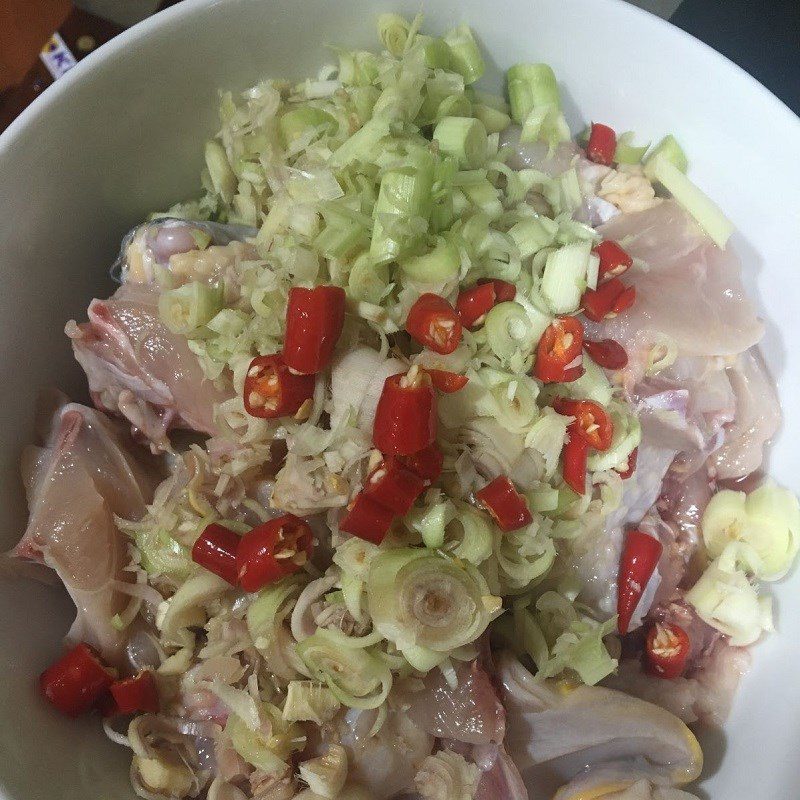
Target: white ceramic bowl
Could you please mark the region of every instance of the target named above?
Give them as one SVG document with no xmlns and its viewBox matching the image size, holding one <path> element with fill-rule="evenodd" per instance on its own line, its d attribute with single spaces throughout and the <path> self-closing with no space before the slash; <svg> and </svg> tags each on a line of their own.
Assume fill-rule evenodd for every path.
<svg viewBox="0 0 800 800">
<path fill-rule="evenodd" d="M 374 16 L 390 8 L 413 16 L 419 0 L 189 0 L 127 31 L 87 59 L 43 95 L 0 139 L 0 355 L 2 366 L 0 443 L 2 546 L 11 546 L 25 524 L 25 503 L 17 471 L 20 448 L 32 438 L 32 408 L 38 388 L 53 383 L 82 398 L 85 382 L 62 332 L 65 320 L 83 315 L 90 297 L 110 293 L 106 272 L 123 233 L 150 211 L 197 192 L 203 140 L 215 131 L 218 87 L 243 88 L 265 75 L 304 77 L 325 62 L 324 44 L 375 47 Z M 787 485 L 800 490 L 800 409 L 795 401 L 800 385 L 798 257 L 800 253 L 800 121 L 748 75 L 705 46 L 666 23 L 616 0 L 427 0 L 427 25 L 438 31 L 465 20 L 475 28 L 487 55 L 487 84 L 500 85 L 501 71 L 517 61 L 548 61 L 558 74 L 573 131 L 592 118 L 637 131 L 644 141 L 674 131 L 691 156 L 691 176 L 721 204 L 740 229 L 731 242 L 742 258 L 747 280 L 769 322 L 764 348 L 784 400 L 785 423 L 772 455 L 772 472 Z M 52 658 L 73 614 L 61 590 L 3 577 L 0 588 L 0 800 L 122 800 L 131 796 L 127 783 L 128 753 L 104 739 L 96 719 L 69 722 L 53 715 L 36 696 L 34 678 Z M 800 795 L 796 742 L 800 736 L 800 598 L 795 577 L 776 588 L 778 632 L 755 650 L 755 666 L 745 681 L 724 734 L 706 738 L 708 777 L 702 787 L 711 800 L 789 800 Z"/>
</svg>

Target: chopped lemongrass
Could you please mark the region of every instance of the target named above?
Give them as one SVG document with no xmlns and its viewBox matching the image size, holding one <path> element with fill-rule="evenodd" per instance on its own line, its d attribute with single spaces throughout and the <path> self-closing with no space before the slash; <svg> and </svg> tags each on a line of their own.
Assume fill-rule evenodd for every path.
<svg viewBox="0 0 800 800">
<path fill-rule="evenodd" d="M 435 549 L 441 548 L 444 542 L 446 525 L 457 515 L 451 501 L 445 500 L 427 508 L 423 507 L 413 509 L 406 516 L 406 523 L 420 534 L 426 548 Z"/>
<path fill-rule="evenodd" d="M 561 108 L 561 100 L 555 75 L 551 67 L 546 64 L 529 64 L 521 63 L 510 68 L 507 73 L 507 82 L 512 118 L 519 124 L 525 123 L 532 111 L 539 108 L 554 109 L 559 112 Z"/>
<path fill-rule="evenodd" d="M 376 263 L 385 263 L 402 256 L 415 246 L 426 231 L 431 208 L 431 196 L 434 174 L 434 159 L 430 153 L 424 151 L 419 153 L 413 166 L 386 172 L 381 180 L 379 194 L 373 213 L 375 220 L 370 248 L 370 253 Z"/>
<path fill-rule="evenodd" d="M 409 22 L 399 15 L 395 13 L 387 12 L 378 16 L 377 25 L 378 36 L 384 47 L 388 50 L 390 54 L 396 57 L 403 55 L 409 36 L 411 26 Z"/>
<path fill-rule="evenodd" d="M 481 105 L 501 112 L 510 116 L 510 109 L 509 105 L 501 95 L 484 92 L 471 87 L 468 92 L 473 103 Z"/>
<path fill-rule="evenodd" d="M 484 163 L 487 153 L 487 132 L 482 122 L 478 119 L 461 117 L 445 117 L 439 121 L 433 133 L 433 140 L 437 142 L 441 152 L 456 159 L 460 165 L 469 169 L 476 169 Z"/>
<path fill-rule="evenodd" d="M 430 252 L 423 255 L 407 257 L 399 261 L 399 265 L 403 273 L 410 279 L 421 283 L 438 284 L 451 279 L 458 275 L 461 259 L 458 249 L 452 242 L 440 237 L 434 249 Z"/>
<path fill-rule="evenodd" d="M 499 191 L 486 179 L 477 183 L 473 183 L 463 186 L 462 190 L 470 200 L 474 204 L 491 219 L 495 219 L 501 215 L 503 210 Z"/>
<path fill-rule="evenodd" d="M 378 55 L 365 51 L 344 51 L 339 53 L 339 79 L 342 84 L 358 86 L 368 86 L 377 80 L 379 72 Z"/>
<path fill-rule="evenodd" d="M 389 135 L 391 124 L 389 119 L 382 117 L 377 117 L 369 120 L 366 124 L 350 137 L 336 150 L 332 153 L 327 164 L 334 170 L 342 168 L 357 160 L 371 161 L 381 140 Z"/>
<path fill-rule="evenodd" d="M 472 113 L 472 107 L 470 102 L 464 93 L 457 95 L 451 95 L 442 100 L 436 111 L 435 120 L 440 121 L 449 117 L 470 117 Z"/>
<path fill-rule="evenodd" d="M 557 489 L 545 484 L 540 485 L 526 492 L 525 496 L 532 511 L 543 513 L 554 511 L 558 506 L 559 493 Z"/>
<path fill-rule="evenodd" d="M 562 211 L 574 212 L 581 204 L 583 200 L 576 169 L 572 168 L 563 173 L 558 179 L 559 183 L 561 199 L 561 207 Z"/>
<path fill-rule="evenodd" d="M 595 290 L 598 282 L 600 259 L 598 255 L 593 250 L 589 257 L 589 261 L 587 269 L 586 284 L 588 289 Z"/>
<path fill-rule="evenodd" d="M 219 142 L 211 140 L 206 143 L 205 150 L 205 162 L 214 191 L 218 194 L 227 202 L 231 202 L 237 188 L 238 180 L 230 165 L 224 148 Z"/>
<path fill-rule="evenodd" d="M 346 259 L 368 246 L 369 242 L 369 235 L 366 229 L 354 221 L 348 221 L 343 223 L 326 225 L 313 240 L 313 246 L 320 254 L 330 259 Z"/>
<path fill-rule="evenodd" d="M 450 50 L 450 69 L 462 75 L 467 85 L 474 83 L 481 78 L 485 70 L 484 60 L 470 28 L 466 25 L 461 25 L 447 33 L 444 39 Z"/>
<path fill-rule="evenodd" d="M 647 158 L 644 163 L 645 174 L 652 180 L 653 176 L 652 172 L 654 159 L 659 156 L 663 156 L 681 172 L 686 173 L 688 166 L 688 161 L 684 151 L 673 135 L 669 134 L 662 139 L 653 149 Z"/>
<path fill-rule="evenodd" d="M 288 111 L 282 115 L 279 121 L 279 125 L 284 144 L 288 146 L 297 139 L 303 137 L 307 131 L 313 130 L 322 133 L 334 133 L 338 127 L 338 123 L 332 115 L 321 109 L 310 105 L 304 105 Z"/>
<path fill-rule="evenodd" d="M 568 141 L 570 137 L 570 132 L 563 114 L 560 110 L 547 106 L 540 106 L 533 109 L 525 120 L 520 137 L 521 143 L 528 143 L 540 140 L 546 141 L 552 146 L 562 141 Z"/>
<path fill-rule="evenodd" d="M 478 104 L 473 104 L 472 109 L 472 113 L 474 117 L 482 122 L 488 134 L 499 133 L 505 130 L 511 122 L 511 117 L 504 112 L 486 105 Z"/>
<path fill-rule="evenodd" d="M 714 242 L 723 250 L 734 229 L 733 224 L 707 195 L 686 177 L 663 152 L 647 161 L 652 178 L 660 183 L 671 193 L 673 197 L 697 222 Z"/>
<path fill-rule="evenodd" d="M 558 223 L 546 217 L 533 217 L 519 221 L 507 231 L 519 249 L 520 255 L 523 260 L 531 256 L 544 247 L 550 246 L 554 242 L 558 229 Z"/>
<path fill-rule="evenodd" d="M 613 162 L 620 164 L 639 164 L 650 146 L 649 142 L 642 146 L 634 146 L 632 143 L 636 133 L 631 131 L 627 131 L 618 136 Z"/>
<path fill-rule="evenodd" d="M 486 315 L 484 326 L 487 344 L 502 364 L 510 366 L 513 362 L 513 358 L 517 353 L 522 360 L 532 352 L 536 341 L 533 337 L 535 333 L 531 326 L 528 315 L 524 307 L 513 300 L 496 304 Z"/>
<path fill-rule="evenodd" d="M 579 242 L 559 248 L 548 255 L 541 283 L 541 295 L 554 314 L 564 314 L 573 312 L 578 309 L 585 285 L 591 247 L 590 242 Z"/>
<path fill-rule="evenodd" d="M 162 292 L 159 297 L 159 317 L 172 332 L 186 335 L 195 331 L 212 320 L 223 306 L 223 287 L 209 285 L 199 281 L 193 281 L 178 288 Z"/>
<path fill-rule="evenodd" d="M 378 304 L 385 294 L 390 280 L 389 268 L 386 263 L 377 263 L 366 253 L 357 258 L 349 274 L 347 287 L 348 295 L 355 300 Z"/>
<path fill-rule="evenodd" d="M 439 37 L 418 36 L 417 41 L 422 43 L 426 66 L 431 69 L 439 69 L 446 70 L 450 69 L 451 61 L 451 51 L 445 40 Z"/>
</svg>

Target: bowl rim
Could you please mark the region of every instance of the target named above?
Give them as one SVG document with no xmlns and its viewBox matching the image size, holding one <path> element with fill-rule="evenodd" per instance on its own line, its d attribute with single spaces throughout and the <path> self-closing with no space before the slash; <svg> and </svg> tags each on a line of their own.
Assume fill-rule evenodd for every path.
<svg viewBox="0 0 800 800">
<path fill-rule="evenodd" d="M 184 0 L 182 2 L 149 16 L 125 30 L 82 59 L 62 77 L 46 88 L 0 135 L 0 157 L 10 148 L 14 140 L 26 129 L 33 126 L 49 107 L 61 97 L 67 95 L 75 84 L 83 79 L 84 75 L 108 62 L 138 40 L 181 19 L 219 5 L 227 0 Z M 789 124 L 797 127 L 800 134 L 800 117 L 772 92 L 743 68 L 704 42 L 666 20 L 625 0 L 592 0 L 618 13 L 649 18 L 649 24 L 655 25 L 665 35 L 686 46 L 704 51 L 705 56 L 746 84 L 772 106 L 773 111 L 786 119 Z M 569 3 L 576 4 L 582 0 L 560 0 L 565 4 Z M 535 15 L 535 4 L 531 5 L 531 13 Z"/>
</svg>

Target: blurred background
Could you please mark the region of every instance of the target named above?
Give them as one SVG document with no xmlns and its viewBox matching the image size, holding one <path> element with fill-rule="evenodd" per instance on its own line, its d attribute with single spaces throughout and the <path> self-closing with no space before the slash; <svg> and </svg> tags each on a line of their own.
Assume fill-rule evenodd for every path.
<svg viewBox="0 0 800 800">
<path fill-rule="evenodd" d="M 37 96 L 81 59 L 125 28 L 179 1 L 174 0 L 63 0 L 0 0 L 0 132 Z M 800 0 L 628 0 L 634 4 L 669 21 L 705 42 L 738 64 L 770 89 L 796 112 L 800 114 Z M 624 32 L 620 32 L 620 46 L 624 48 Z"/>
</svg>

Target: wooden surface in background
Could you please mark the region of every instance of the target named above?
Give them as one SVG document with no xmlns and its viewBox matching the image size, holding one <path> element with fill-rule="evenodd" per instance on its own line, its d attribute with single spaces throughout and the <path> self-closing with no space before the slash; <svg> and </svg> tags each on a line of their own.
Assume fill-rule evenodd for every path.
<svg viewBox="0 0 800 800">
<path fill-rule="evenodd" d="M 19 83 L 36 61 L 40 50 L 50 37 L 63 23 L 72 8 L 71 0 L 0 0 L 0 92 Z"/>
</svg>

